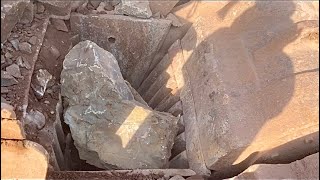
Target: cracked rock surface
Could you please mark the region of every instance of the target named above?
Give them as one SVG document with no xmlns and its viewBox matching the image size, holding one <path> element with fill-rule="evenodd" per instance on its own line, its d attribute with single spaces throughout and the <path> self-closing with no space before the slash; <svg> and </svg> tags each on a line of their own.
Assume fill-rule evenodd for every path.
<svg viewBox="0 0 320 180">
<path fill-rule="evenodd" d="M 64 115 L 65 121 L 69 126 L 75 145 L 79 151 L 80 158 L 86 160 L 88 163 L 104 169 L 116 168 L 117 169 L 129 169 L 164 168 L 168 166 L 168 161 L 173 142 L 178 130 L 177 126 L 178 118 L 166 113 L 154 111 L 135 100 L 128 86 L 122 77 L 117 61 L 112 54 L 104 50 L 94 43 L 90 41 L 83 41 L 72 48 L 64 60 L 63 69 L 61 76 L 61 92 L 64 99 L 69 105 Z"/>
</svg>

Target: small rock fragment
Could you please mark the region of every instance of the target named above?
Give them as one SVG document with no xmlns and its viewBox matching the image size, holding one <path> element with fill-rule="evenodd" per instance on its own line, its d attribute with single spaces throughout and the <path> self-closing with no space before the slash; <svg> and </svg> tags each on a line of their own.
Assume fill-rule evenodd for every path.
<svg viewBox="0 0 320 180">
<path fill-rule="evenodd" d="M 72 1 L 71 6 L 71 10 L 72 12 L 76 11 L 79 7 L 86 3 L 87 3 L 88 0 L 75 0 L 77 1 Z"/>
<path fill-rule="evenodd" d="M 118 5 L 121 1 L 119 0 L 111 0 L 109 1 L 112 6 L 114 6 Z"/>
<path fill-rule="evenodd" d="M 123 14 L 140 18 L 144 18 L 146 19 L 151 17 L 152 15 L 151 9 L 150 9 L 148 1 L 136 1 L 126 0 L 122 0 L 121 3 L 114 7 L 117 14 Z"/>
<path fill-rule="evenodd" d="M 17 64 L 13 64 L 7 67 L 6 68 L 6 72 L 10 75 L 17 78 L 22 78 L 19 66 Z"/>
<path fill-rule="evenodd" d="M 90 3 L 93 7 L 95 9 L 98 7 L 102 0 L 90 0 Z"/>
<path fill-rule="evenodd" d="M 46 90 L 48 83 L 52 78 L 52 76 L 47 70 L 43 69 L 39 69 L 39 70 L 36 75 L 36 82 L 37 80 L 36 84 L 32 84 L 32 88 L 35 90 L 36 94 L 37 95 L 41 97 L 43 96 Z"/>
<path fill-rule="evenodd" d="M 13 39 L 9 41 L 11 43 L 15 50 L 19 50 L 19 46 L 18 48 L 19 44 L 19 40 L 17 39 Z"/>
<path fill-rule="evenodd" d="M 8 49 L 6 50 L 13 52 L 14 52 L 14 49 L 10 46 L 6 48 Z"/>
<path fill-rule="evenodd" d="M 79 34 L 77 34 L 73 36 L 70 38 L 70 40 L 73 46 L 80 42 L 80 38 Z M 103 2 L 102 1 L 102 3 L 103 3 Z M 72 48 L 72 47 L 71 46 L 71 48 Z"/>
<path fill-rule="evenodd" d="M 175 15 L 171 13 L 169 13 L 166 18 L 167 20 L 171 20 L 172 21 L 172 25 L 176 27 L 180 27 L 183 26 L 183 25 Z"/>
<path fill-rule="evenodd" d="M 5 103 L 10 104 L 10 102 L 5 99 L 5 98 L 1 96 L 1 103 Z"/>
<path fill-rule="evenodd" d="M 71 7 L 72 1 L 53 0 L 52 0 L 38 0 L 38 2 L 42 2 L 45 7 L 46 11 L 51 14 L 51 16 L 63 19 L 67 19 L 70 17 Z"/>
<path fill-rule="evenodd" d="M 114 6 L 111 5 L 109 1 L 108 4 L 107 2 L 104 8 L 105 10 L 110 11 L 114 10 Z"/>
<path fill-rule="evenodd" d="M 32 36 L 28 41 L 30 44 L 35 45 L 37 42 L 37 37 L 36 36 Z"/>
<path fill-rule="evenodd" d="M 16 61 L 17 61 L 17 65 L 21 67 L 23 67 L 27 69 L 31 69 L 31 65 L 29 63 L 24 57 L 20 56 L 19 56 Z"/>
<path fill-rule="evenodd" d="M 34 7 L 33 3 L 28 3 L 25 8 L 24 12 L 21 18 L 20 23 L 25 24 L 29 24 L 33 21 L 34 17 Z"/>
<path fill-rule="evenodd" d="M 1 55 L 1 64 L 5 63 L 5 56 L 3 55 Z"/>
<path fill-rule="evenodd" d="M 39 3 L 37 5 L 37 13 L 43 13 L 45 10 L 45 8 L 43 4 Z"/>
<path fill-rule="evenodd" d="M 1 86 L 5 86 L 5 87 L 14 85 L 18 83 L 18 82 L 14 77 L 10 75 L 5 71 L 1 71 Z"/>
<path fill-rule="evenodd" d="M 60 52 L 59 51 L 55 46 L 51 46 L 49 49 L 50 52 L 54 58 L 55 59 L 56 59 L 60 56 Z"/>
<path fill-rule="evenodd" d="M 103 12 L 106 10 L 104 9 L 106 5 L 106 2 L 101 2 L 97 8 L 96 7 L 97 12 L 100 12 L 98 13 Z"/>
<path fill-rule="evenodd" d="M 68 29 L 64 21 L 65 20 L 57 19 L 52 19 L 51 21 L 53 25 L 57 30 L 61 31 L 68 32 Z"/>
<path fill-rule="evenodd" d="M 5 53 L 5 58 L 12 58 L 14 56 L 10 53 L 9 52 Z"/>
<path fill-rule="evenodd" d="M 31 54 L 32 52 L 31 45 L 27 42 L 23 42 L 18 44 L 20 45 L 18 46 L 20 51 L 24 53 L 26 53 Z"/>
<path fill-rule="evenodd" d="M 152 17 L 156 19 L 160 19 L 161 17 L 161 16 L 160 12 L 156 12 L 158 13 L 155 13 Z"/>
<path fill-rule="evenodd" d="M 150 8 L 153 14 L 155 14 L 159 12 L 161 16 L 166 16 L 174 7 L 179 1 L 180 0 L 173 0 L 162 2 L 164 1 L 154 0 L 150 0 L 149 3 Z"/>
<path fill-rule="evenodd" d="M 83 14 L 87 14 L 89 11 L 87 7 L 88 1 L 85 1 L 84 3 L 79 6 L 76 10 L 76 12 Z"/>
<path fill-rule="evenodd" d="M 185 178 L 181 177 L 183 176 L 177 175 L 175 176 L 174 176 L 168 180 L 185 180 Z"/>
<path fill-rule="evenodd" d="M 25 123 L 31 126 L 37 126 L 35 127 L 39 130 L 43 128 L 44 127 L 46 122 L 45 117 L 42 113 L 36 110 L 33 110 L 33 109 L 26 115 L 25 122 Z"/>
<path fill-rule="evenodd" d="M 16 60 L 18 66 L 23 67 L 24 67 L 23 61 L 23 57 L 19 56 L 18 56 Z"/>
<path fill-rule="evenodd" d="M 15 114 L 13 106 L 12 106 L 9 104 L 5 103 L 1 103 L 1 118 L 10 119 L 16 119 L 16 114 Z"/>
<path fill-rule="evenodd" d="M 1 87 L 1 94 L 5 94 L 9 92 L 9 89 L 6 87 Z"/>
</svg>

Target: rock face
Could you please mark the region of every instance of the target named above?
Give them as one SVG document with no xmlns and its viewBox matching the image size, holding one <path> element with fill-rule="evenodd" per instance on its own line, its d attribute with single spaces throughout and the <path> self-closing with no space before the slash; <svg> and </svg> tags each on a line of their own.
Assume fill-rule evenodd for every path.
<svg viewBox="0 0 320 180">
<path fill-rule="evenodd" d="M 9 36 L 11 31 L 15 25 L 20 19 L 24 11 L 26 6 L 29 2 L 29 0 L 19 0 L 15 1 L 7 0 L 1 2 L 1 43 L 5 42 L 8 37 Z"/>
<path fill-rule="evenodd" d="M 171 21 L 165 20 L 148 20 L 116 15 L 89 15 L 85 16 L 80 14 L 72 14 L 70 20 L 71 26 L 71 30 L 75 33 L 80 35 L 80 40 L 89 40 L 94 42 L 104 49 L 112 53 L 118 61 L 123 77 L 131 84 L 133 88 L 137 89 L 142 81 L 147 70 L 150 65 L 155 54 L 159 48 L 169 29 Z"/>
<path fill-rule="evenodd" d="M 69 104 L 69 106 L 64 115 L 65 121 L 70 127 L 72 136 L 76 146 L 79 151 L 80 158 L 95 166 L 106 169 L 113 168 L 125 169 L 146 168 L 163 168 L 168 166 L 168 161 L 174 138 L 177 133 L 177 125 L 178 119 L 166 113 L 157 112 L 134 100 L 134 97 L 121 75 L 120 69 L 113 55 L 99 47 L 94 43 L 90 41 L 83 41 L 73 47 L 65 59 L 63 65 L 63 70 L 61 76 L 61 91 L 62 95 Z"/>
<path fill-rule="evenodd" d="M 184 16 L 194 23 L 192 27 L 181 41 L 185 63 L 182 70 L 183 76 L 181 98 L 183 105 L 187 153 L 191 169 L 201 174 L 205 171 L 203 167 L 207 167 L 218 172 L 228 168 L 235 169 L 239 166 L 249 166 L 259 158 L 260 162 L 282 160 L 297 155 L 291 150 L 302 146 L 309 150 L 300 151 L 305 153 L 316 150 L 311 143 L 288 146 L 288 143 L 319 131 L 319 106 L 318 87 L 319 71 L 318 56 L 319 50 L 318 21 L 318 13 L 309 2 L 227 2 L 195 2 L 191 2 L 185 5 L 186 10 L 183 14 L 183 8 L 173 14 Z M 280 155 L 274 154 L 269 154 L 269 150 L 281 146 L 287 152 Z M 189 10 L 197 6 L 197 12 L 188 17 Z M 260 156 L 269 156 L 261 159 Z"/>
</svg>

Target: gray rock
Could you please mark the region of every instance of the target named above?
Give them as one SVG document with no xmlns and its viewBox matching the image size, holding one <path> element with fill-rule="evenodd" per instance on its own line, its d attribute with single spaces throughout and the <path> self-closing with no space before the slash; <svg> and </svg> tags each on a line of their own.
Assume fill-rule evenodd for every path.
<svg viewBox="0 0 320 180">
<path fill-rule="evenodd" d="M 134 99 L 135 100 L 143 105 L 148 108 L 151 109 L 148 105 L 136 90 L 131 86 L 129 82 L 125 81 L 130 90 L 133 95 Z"/>
<path fill-rule="evenodd" d="M 34 17 L 34 5 L 32 3 L 28 3 L 20 20 L 20 23 L 25 24 L 29 24 L 33 21 Z"/>
<path fill-rule="evenodd" d="M 13 64 L 7 67 L 6 68 L 6 72 L 10 75 L 17 78 L 22 78 L 19 66 L 17 64 Z"/>
<path fill-rule="evenodd" d="M 15 50 L 19 50 L 18 45 L 19 47 L 19 40 L 17 39 L 13 39 L 9 41 L 11 43 Z"/>
<path fill-rule="evenodd" d="M 183 176 L 177 175 L 173 177 L 168 180 L 185 180 L 185 178 L 181 177 Z"/>
<path fill-rule="evenodd" d="M 68 32 L 68 29 L 64 21 L 65 20 L 57 19 L 51 19 L 51 21 L 53 25 L 57 30 L 61 31 Z"/>
<path fill-rule="evenodd" d="M 172 21 L 172 25 L 176 27 L 180 27 L 183 26 L 183 25 L 175 15 L 171 13 L 169 13 L 166 18 L 167 20 L 171 20 Z"/>
<path fill-rule="evenodd" d="M 37 1 L 42 2 L 45 7 L 45 8 L 51 15 L 52 16 L 56 18 L 65 19 L 69 19 L 71 10 L 71 5 L 72 1 L 68 1 L 54 0 L 39 0 Z"/>
<path fill-rule="evenodd" d="M 3 55 L 1 55 L 1 64 L 5 63 L 5 56 Z"/>
<path fill-rule="evenodd" d="M 31 54 L 32 52 L 31 45 L 27 42 L 22 42 L 21 44 L 20 42 L 18 46 L 20 51 L 24 53 Z"/>
<path fill-rule="evenodd" d="M 1 2 L 1 43 L 3 43 L 6 41 L 10 34 L 12 30 L 15 25 L 20 19 L 29 0 L 17 0 L 13 1 L 7 0 Z"/>
<path fill-rule="evenodd" d="M 9 89 L 6 87 L 1 87 L 1 94 L 5 94 L 9 92 Z"/>
<path fill-rule="evenodd" d="M 88 1 L 89 0 L 74 0 L 76 1 L 72 1 L 71 4 L 71 11 L 76 11 L 81 5 L 82 7 L 87 5 Z"/>
<path fill-rule="evenodd" d="M 45 10 L 45 8 L 43 4 L 39 3 L 37 3 L 37 13 L 43 13 Z"/>
<path fill-rule="evenodd" d="M 13 63 L 12 59 L 8 58 L 6 58 L 6 61 L 8 65 L 12 64 Z"/>
<path fill-rule="evenodd" d="M 170 114 L 153 111 L 135 100 L 124 80 L 121 74 L 117 61 L 112 54 L 104 50 L 91 41 L 83 41 L 73 47 L 67 55 L 64 61 L 61 76 L 61 93 L 65 100 L 69 105 L 64 115 L 65 122 L 69 125 L 74 142 L 79 152 L 80 158 L 85 160 L 88 163 L 104 169 L 114 168 L 127 169 L 163 168 L 167 167 L 174 138 L 177 133 L 177 125 L 178 119 Z"/>
<path fill-rule="evenodd" d="M 39 69 L 39 70 L 36 75 L 36 82 L 32 83 L 31 85 L 35 92 L 37 96 L 38 96 L 42 97 L 44 94 L 46 90 L 48 83 L 52 78 L 52 76 L 47 70 L 43 69 Z"/>
<path fill-rule="evenodd" d="M 9 58 L 7 59 L 13 58 L 13 56 L 10 52 L 6 52 L 8 53 L 5 53 L 5 58 Z"/>
<path fill-rule="evenodd" d="M 112 6 L 110 2 L 107 2 L 104 7 L 105 10 L 109 11 L 113 11 L 115 9 L 114 6 Z"/>
<path fill-rule="evenodd" d="M 22 56 L 18 56 L 16 60 L 18 66 L 23 67 L 24 67 L 23 61 L 23 57 Z"/>
<path fill-rule="evenodd" d="M 103 0 L 90 0 L 90 4 L 92 5 L 94 9 L 96 9 L 102 1 Z"/>
<path fill-rule="evenodd" d="M 161 19 L 162 20 L 151 19 L 153 20 L 140 19 L 124 16 L 99 14 L 101 15 L 88 15 L 72 14 L 70 18 L 71 28 L 72 31 L 80 35 L 80 40 L 90 40 L 96 43 L 101 47 L 114 55 L 118 61 L 123 77 L 131 84 L 133 88 L 137 89 L 142 81 L 149 66 L 155 54 L 158 50 L 170 27 L 170 21 Z M 106 38 L 100 38 L 102 37 L 108 37 Z"/>
<path fill-rule="evenodd" d="M 109 1 L 112 6 L 114 6 L 118 5 L 121 1 L 122 0 L 109 0 Z"/>
<path fill-rule="evenodd" d="M 25 120 L 25 124 L 26 124 L 32 127 L 36 127 L 39 130 L 43 128 L 45 126 L 46 122 L 45 116 L 40 112 L 36 110 L 31 109 L 31 110 L 26 116 Z"/>
<path fill-rule="evenodd" d="M 6 86 L 11 86 L 17 84 L 18 82 L 14 77 L 10 75 L 5 71 L 1 71 L 1 86 L 8 87 Z"/>
<path fill-rule="evenodd" d="M 169 168 L 176 169 L 189 169 L 189 165 L 186 151 L 184 151 L 182 152 L 170 160 L 170 163 Z"/>
<path fill-rule="evenodd" d="M 160 13 L 160 15 L 165 16 L 168 14 L 179 1 L 179 0 L 162 1 L 160 0 L 150 0 L 149 2 L 150 8 L 152 12 L 154 15 L 158 13 Z"/>
<path fill-rule="evenodd" d="M 63 65 L 63 70 L 61 74 L 61 94 L 68 99 L 69 105 L 76 105 L 86 103 L 103 101 L 102 97 L 106 97 L 107 94 L 109 99 L 110 98 L 122 100 L 133 100 L 134 98 L 122 77 L 118 63 L 112 54 L 106 51 L 90 41 L 82 41 L 73 47 L 66 56 Z M 111 89 L 107 89 L 108 86 L 113 88 Z M 75 96 L 74 92 L 79 93 Z"/>
<path fill-rule="evenodd" d="M 10 46 L 9 45 L 6 49 L 11 52 L 14 52 L 14 49 Z"/>
<path fill-rule="evenodd" d="M 102 13 L 100 12 L 105 12 L 106 11 L 105 8 L 107 4 L 106 2 L 101 2 L 97 8 L 96 7 L 97 12 Z"/>
<path fill-rule="evenodd" d="M 37 37 L 36 36 L 32 36 L 28 41 L 28 43 L 33 44 L 31 45 L 35 45 L 37 42 Z"/>
<path fill-rule="evenodd" d="M 17 61 L 17 65 L 21 67 L 23 67 L 27 69 L 31 69 L 31 65 L 29 63 L 24 57 L 20 56 L 19 56 L 16 61 Z"/>
<path fill-rule="evenodd" d="M 150 18 L 152 15 L 151 9 L 150 9 L 148 1 L 136 1 L 126 0 L 122 0 L 121 3 L 116 6 L 115 5 L 115 9 L 116 13 L 121 14 L 123 14 L 135 17 L 142 18 Z"/>
</svg>

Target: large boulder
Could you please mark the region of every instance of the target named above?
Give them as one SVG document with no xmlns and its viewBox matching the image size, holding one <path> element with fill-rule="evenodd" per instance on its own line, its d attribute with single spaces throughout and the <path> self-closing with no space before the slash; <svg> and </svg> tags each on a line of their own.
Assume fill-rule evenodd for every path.
<svg viewBox="0 0 320 180">
<path fill-rule="evenodd" d="M 288 143 L 319 131 L 319 110 L 318 71 L 319 65 L 318 56 L 319 50 L 318 21 L 318 13 L 310 2 L 299 2 L 295 1 L 277 2 L 211 2 L 191 1 L 178 10 L 174 11 L 175 16 L 182 17 L 193 23 L 193 25 L 181 41 L 184 63 L 182 70 L 183 75 L 181 79 L 176 78 L 177 82 L 182 82 L 180 97 L 182 102 L 186 137 L 186 145 L 190 168 L 199 173 L 206 173 L 205 166 L 217 172 L 229 169 L 234 170 L 249 166 L 262 156 L 262 162 L 272 159 L 272 161 L 285 159 L 289 157 L 298 157 L 292 150 L 302 146 L 295 144 L 294 148 L 287 145 Z M 282 146 L 288 152 L 277 156 L 277 153 L 269 154 L 270 150 Z M 308 149 L 301 152 L 305 153 L 316 150 L 313 145 L 316 141 L 302 145 Z M 198 7 L 196 13 L 189 13 L 194 7 Z M 229 170 L 228 176 L 232 175 Z"/>
<path fill-rule="evenodd" d="M 115 168 L 121 169 L 150 168 L 164 168 L 168 166 L 168 161 L 173 142 L 178 130 L 177 125 L 178 119 L 170 114 L 153 111 L 149 108 L 135 100 L 129 88 L 123 78 L 116 60 L 111 53 L 107 52 L 91 41 L 83 41 L 73 47 L 66 57 L 63 64 L 63 70 L 61 74 L 61 91 L 62 95 L 69 105 L 64 115 L 65 121 L 70 127 L 72 136 L 76 146 L 79 151 L 80 158 L 86 160 L 88 163 L 104 169 Z"/>
</svg>

